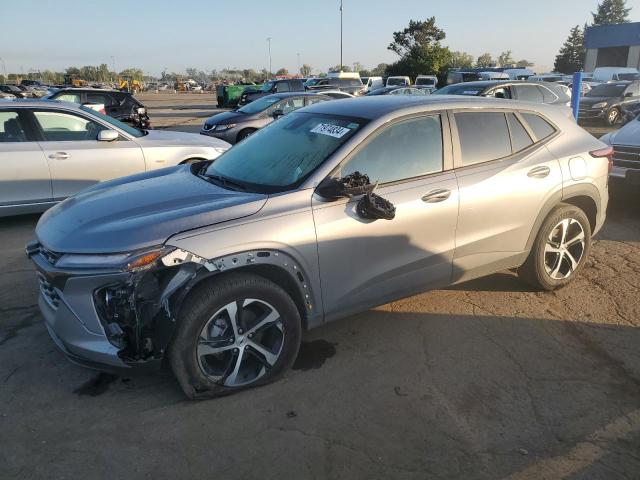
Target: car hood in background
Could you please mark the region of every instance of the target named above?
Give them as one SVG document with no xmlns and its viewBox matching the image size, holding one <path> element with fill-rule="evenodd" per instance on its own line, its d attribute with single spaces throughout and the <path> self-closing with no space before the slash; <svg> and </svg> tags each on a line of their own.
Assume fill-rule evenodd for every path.
<svg viewBox="0 0 640 480">
<path fill-rule="evenodd" d="M 43 214 L 36 227 L 36 237 L 49 250 L 61 253 L 109 253 L 124 252 L 163 244 L 170 236 L 189 230 L 253 215 L 263 207 L 268 195 L 231 191 L 215 185 L 193 174 L 189 166 L 178 166 L 135 175 L 97 184 L 64 201 Z"/>
<path fill-rule="evenodd" d="M 613 145 L 617 145 L 640 146 L 640 120 L 634 119 L 619 130 L 617 132 L 613 132 L 611 136 L 611 142 Z"/>
<path fill-rule="evenodd" d="M 231 123 L 240 123 L 246 121 L 251 120 L 255 117 L 250 114 L 241 113 L 234 111 L 230 111 L 226 112 L 220 113 L 208 118 L 205 122 L 205 125 L 223 125 Z"/>
<path fill-rule="evenodd" d="M 228 149 L 232 146 L 225 141 L 212 137 L 207 137 L 196 133 L 192 133 L 162 130 L 148 130 L 148 134 L 142 137 L 137 138 L 134 140 L 144 147 L 159 146 L 203 146 Z"/>
<path fill-rule="evenodd" d="M 580 100 L 580 105 L 583 106 L 590 106 L 598 103 L 605 102 L 609 103 L 616 100 L 616 98 L 608 97 L 582 97 Z"/>
</svg>

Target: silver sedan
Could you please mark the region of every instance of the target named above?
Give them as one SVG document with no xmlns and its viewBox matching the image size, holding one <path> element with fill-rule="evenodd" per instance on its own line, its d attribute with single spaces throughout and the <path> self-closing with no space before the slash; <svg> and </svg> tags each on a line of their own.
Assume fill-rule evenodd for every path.
<svg viewBox="0 0 640 480">
<path fill-rule="evenodd" d="M 19 214 L 39 212 L 95 183 L 128 175 L 191 162 L 214 159 L 231 147 L 228 143 L 218 139 L 190 133 L 150 130 L 139 130 L 84 106 L 54 101 L 18 101 L 3 101 L 0 105 L 0 217 Z"/>
</svg>

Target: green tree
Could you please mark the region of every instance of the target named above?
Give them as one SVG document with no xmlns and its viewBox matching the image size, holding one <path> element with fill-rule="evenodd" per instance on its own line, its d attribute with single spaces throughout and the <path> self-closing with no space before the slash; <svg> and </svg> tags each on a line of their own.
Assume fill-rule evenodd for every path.
<svg viewBox="0 0 640 480">
<path fill-rule="evenodd" d="M 519 68 L 527 68 L 535 66 L 533 65 L 535 64 L 525 59 L 523 59 L 516 62 L 516 67 Z"/>
<path fill-rule="evenodd" d="M 626 7 L 626 0 L 603 0 L 602 3 L 598 3 L 596 12 L 592 12 L 593 20 L 593 25 L 601 25 L 612 24 L 629 23 L 629 13 L 631 9 Z"/>
<path fill-rule="evenodd" d="M 287 69 L 285 68 L 280 68 L 276 73 L 277 76 L 282 76 L 289 75 L 289 73 Z"/>
<path fill-rule="evenodd" d="M 302 76 L 303 77 L 307 78 L 311 76 L 312 72 L 312 66 L 308 64 L 303 64 L 300 68 L 300 73 Z"/>
<path fill-rule="evenodd" d="M 474 60 L 473 56 L 465 52 L 455 51 L 451 53 L 451 67 L 456 68 L 473 68 Z"/>
<path fill-rule="evenodd" d="M 441 41 L 445 39 L 446 35 L 444 31 L 436 26 L 436 17 L 431 17 L 424 21 L 418 21 L 410 20 L 408 28 L 393 34 L 393 41 L 387 48 L 401 57 L 398 61 L 388 67 L 386 71 L 388 75 L 406 75 L 414 77 L 420 74 L 438 74 L 445 70 L 451 63 L 451 53 L 447 46 L 442 45 Z"/>
<path fill-rule="evenodd" d="M 579 25 L 577 25 L 571 29 L 569 36 L 563 45 L 555 59 L 554 68 L 555 71 L 567 74 L 573 73 L 582 70 L 584 65 L 585 52 L 584 45 L 584 35 L 583 31 Z"/>
<path fill-rule="evenodd" d="M 384 63 L 381 63 L 371 70 L 371 76 L 381 76 L 385 75 L 388 67 L 388 65 Z"/>
<path fill-rule="evenodd" d="M 188 78 L 190 78 L 194 79 L 197 77 L 198 73 L 198 69 L 197 68 L 189 67 L 191 68 L 186 68 L 185 71 Z"/>
<path fill-rule="evenodd" d="M 336 65 L 332 67 L 329 67 L 328 71 L 331 72 L 340 72 L 340 65 Z M 343 65 L 342 68 L 342 72 L 349 72 L 353 71 L 350 69 L 352 68 L 347 65 Z"/>
<path fill-rule="evenodd" d="M 513 51 L 510 50 L 503 52 L 498 56 L 497 63 L 499 67 L 509 67 L 515 64 L 515 61 L 512 56 L 512 52 Z"/>
<path fill-rule="evenodd" d="M 139 80 L 141 81 L 143 79 L 144 73 L 142 69 L 136 68 L 129 68 L 122 71 L 121 71 L 119 75 L 124 77 L 125 76 L 131 77 L 134 80 Z"/>
<path fill-rule="evenodd" d="M 476 66 L 481 68 L 484 67 L 490 67 L 494 66 L 495 62 L 492 57 L 490 53 L 484 53 L 478 57 L 476 61 Z"/>
<path fill-rule="evenodd" d="M 359 72 L 363 70 L 365 70 L 364 69 L 363 65 L 359 62 L 355 61 L 357 62 L 353 62 L 353 72 Z"/>
</svg>

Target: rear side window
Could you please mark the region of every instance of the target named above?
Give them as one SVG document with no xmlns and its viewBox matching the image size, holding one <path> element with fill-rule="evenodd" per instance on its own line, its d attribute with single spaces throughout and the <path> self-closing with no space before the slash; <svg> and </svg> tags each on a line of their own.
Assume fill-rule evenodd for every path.
<svg viewBox="0 0 640 480">
<path fill-rule="evenodd" d="M 555 132 L 555 128 L 548 122 L 540 116 L 535 114 L 521 112 L 522 116 L 529 126 L 539 141 L 546 138 Z"/>
<path fill-rule="evenodd" d="M 462 112 L 454 114 L 459 137 L 463 166 L 467 166 L 498 159 L 512 155 L 511 144 L 505 113 L 497 112 Z"/>
<path fill-rule="evenodd" d="M 556 101 L 559 97 L 551 91 L 545 87 L 540 86 L 539 89 L 542 92 L 543 98 L 544 103 L 552 103 Z"/>
<path fill-rule="evenodd" d="M 511 133 L 512 143 L 512 149 L 514 153 L 518 152 L 526 148 L 534 143 L 533 141 L 525 129 L 515 115 L 511 113 L 506 115 Z"/>
<path fill-rule="evenodd" d="M 26 142 L 27 138 L 26 133 L 19 116 L 17 112 L 13 111 L 0 110 L 0 142 Z"/>
<path fill-rule="evenodd" d="M 370 181 L 384 183 L 402 180 L 442 171 L 443 167 L 443 151 L 441 121 L 439 116 L 427 116 L 400 122 L 386 128 L 365 146 L 342 167 L 340 175 L 344 176 L 358 171 L 369 176 Z"/>
<path fill-rule="evenodd" d="M 518 100 L 522 101 L 526 101 L 538 103 L 543 103 L 544 99 L 541 90 L 537 86 L 531 85 L 515 85 L 514 87 Z"/>
<path fill-rule="evenodd" d="M 112 105 L 112 100 L 110 96 L 105 94 L 95 93 L 87 93 L 87 102 L 91 104 L 104 104 L 105 108 Z"/>
</svg>

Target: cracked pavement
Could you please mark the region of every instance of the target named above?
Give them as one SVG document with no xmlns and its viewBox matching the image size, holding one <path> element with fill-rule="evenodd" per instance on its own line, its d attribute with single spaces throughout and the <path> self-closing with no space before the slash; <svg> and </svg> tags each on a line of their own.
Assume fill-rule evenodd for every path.
<svg viewBox="0 0 640 480">
<path fill-rule="evenodd" d="M 534 479 L 611 480 L 640 478 L 640 204 L 638 195 L 614 195 L 606 224 L 594 243 L 591 259 L 579 278 L 563 290 L 551 293 L 534 292 L 509 271 L 460 285 L 411 297 L 325 326 L 304 335 L 309 346 L 323 340 L 336 348 L 317 349 L 327 355 L 317 368 L 297 368 L 275 384 L 228 397 L 200 402 L 188 402 L 169 373 L 126 379 L 103 375 L 70 364 L 49 339 L 36 305 L 37 289 L 33 271 L 23 252 L 38 217 L 34 216 L 0 219 L 0 243 L 3 249 L 3 267 L 0 273 L 0 479 L 222 478 L 237 479 Z"/>
</svg>

